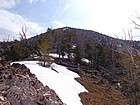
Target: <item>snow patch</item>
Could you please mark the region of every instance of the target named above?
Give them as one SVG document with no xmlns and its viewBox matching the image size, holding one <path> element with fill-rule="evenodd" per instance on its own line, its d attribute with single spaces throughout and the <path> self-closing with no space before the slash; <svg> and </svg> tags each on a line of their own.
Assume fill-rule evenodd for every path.
<svg viewBox="0 0 140 105">
<path fill-rule="evenodd" d="M 90 62 L 88 59 L 84 58 L 83 57 L 82 61 L 87 63 L 91 63 Z"/>
<path fill-rule="evenodd" d="M 79 100 L 81 100 L 78 94 L 82 92 L 88 92 L 83 86 L 74 79 L 75 78 L 79 77 L 79 75 L 78 74 L 68 70 L 66 67 L 58 65 L 54 63 L 52 64 L 50 68 L 46 68 L 38 65 L 38 61 L 22 61 L 18 62 L 13 62 L 16 63 L 24 64 L 30 69 L 31 73 L 35 74 L 37 76 L 38 80 L 40 80 L 43 84 L 45 87 L 46 85 L 48 86 L 56 92 L 61 100 L 68 105 L 82 105 L 81 101 Z M 53 69 L 55 70 L 52 70 Z"/>
<path fill-rule="evenodd" d="M 51 54 L 48 54 L 54 58 L 59 58 L 59 55 L 60 54 L 54 53 L 50 53 Z M 67 59 L 68 58 L 67 54 L 63 57 Z M 60 55 L 60 56 L 62 59 L 62 55 Z"/>
<path fill-rule="evenodd" d="M 62 29 L 64 30 L 62 31 L 68 30 L 70 28 L 66 27 Z"/>
</svg>

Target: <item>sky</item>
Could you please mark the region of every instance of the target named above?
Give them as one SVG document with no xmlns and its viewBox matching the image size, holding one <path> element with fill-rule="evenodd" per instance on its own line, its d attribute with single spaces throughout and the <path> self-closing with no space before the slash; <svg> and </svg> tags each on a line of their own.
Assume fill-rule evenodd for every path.
<svg viewBox="0 0 140 105">
<path fill-rule="evenodd" d="M 140 5 L 139 7 L 140 1 L 138 0 L 0 0 L 0 40 L 13 40 L 17 38 L 19 38 L 19 32 L 23 31 L 22 30 L 22 26 L 27 28 L 27 37 L 31 37 L 47 31 L 47 28 L 51 28 L 53 29 L 67 26 L 71 27 L 84 29 L 96 31 L 113 37 L 123 38 L 124 40 L 125 32 L 127 35 L 127 30 L 132 29 L 132 33 L 134 37 L 135 41 L 140 39 L 140 29 L 135 29 L 135 27 L 131 19 L 135 20 L 138 23 L 140 23 L 140 19 L 135 18 L 140 15 Z"/>
</svg>

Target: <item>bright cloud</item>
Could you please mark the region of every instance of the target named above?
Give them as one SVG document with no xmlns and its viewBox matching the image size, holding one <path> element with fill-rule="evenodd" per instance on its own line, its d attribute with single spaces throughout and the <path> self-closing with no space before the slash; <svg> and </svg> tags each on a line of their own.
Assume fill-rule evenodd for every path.
<svg viewBox="0 0 140 105">
<path fill-rule="evenodd" d="M 65 24 L 59 21 L 54 20 L 53 22 L 52 20 L 53 28 L 58 28 L 67 26 Z"/>
<path fill-rule="evenodd" d="M 45 2 L 47 0 L 27 0 L 27 3 L 28 1 L 31 5 L 33 2 L 42 1 L 40 2 Z"/>
<path fill-rule="evenodd" d="M 115 37 L 115 35 L 123 35 L 123 29 L 132 28 L 135 26 L 129 23 L 132 23 L 131 18 L 130 20 L 131 15 L 136 15 L 135 12 L 136 10 L 140 15 L 140 5 L 139 7 L 140 1 L 138 0 L 86 0 L 55 0 L 57 1 L 51 0 L 24 0 L 26 1 L 18 0 L 1 0 L 0 7 L 0 9 L 4 9 L 9 10 L 4 12 L 1 12 L 5 10 L 1 10 L 0 15 L 0 27 L 0 34 L 4 33 L 4 31 L 7 36 L 8 31 L 10 34 L 17 33 L 17 30 L 21 30 L 21 26 L 29 25 L 28 26 L 31 31 L 29 31 L 29 32 L 31 36 L 34 32 L 34 35 L 41 31 L 38 30 L 45 30 L 39 25 L 42 24 L 46 24 L 43 26 L 50 26 L 54 28 L 57 28 L 67 26 L 85 29 L 88 29 L 100 32 L 101 33 Z M 14 11 L 19 14 L 14 14 L 9 11 Z M 29 20 L 33 20 L 37 22 L 38 23 L 32 22 Z M 133 30 L 133 31 L 135 35 L 135 30 Z M 139 33 L 138 30 L 137 33 Z"/>
<path fill-rule="evenodd" d="M 73 3 L 68 3 L 70 4 L 66 4 L 64 8 L 64 10 L 65 10 L 72 7 L 73 5 Z"/>
<path fill-rule="evenodd" d="M 21 32 L 22 27 L 25 26 L 29 29 L 28 30 L 27 37 L 31 37 L 29 36 L 40 34 L 40 33 L 45 31 L 43 27 L 38 24 L 34 22 L 32 22 L 28 20 L 17 14 L 14 14 L 9 12 L 5 10 L 2 10 L 1 8 L 0 13 L 0 30 L 3 30 L 1 31 L 0 32 L 1 37 L 6 36 L 10 36 L 10 38 L 12 37 L 16 37 L 19 32 L 20 30 Z"/>
<path fill-rule="evenodd" d="M 19 1 L 20 0 L 1 0 L 0 3 L 0 8 L 3 9 L 9 9 L 15 7 L 16 5 Z"/>
<path fill-rule="evenodd" d="M 38 1 L 36 0 L 27 0 L 27 2 L 29 2 L 31 4 L 34 2 Z"/>
<path fill-rule="evenodd" d="M 119 34 L 123 34 L 123 32 L 122 30 L 132 26 L 130 25 L 131 21 L 130 18 L 132 14 L 136 11 L 140 12 L 140 5 L 139 7 L 140 1 L 138 0 L 116 0 L 118 1 L 110 0 L 71 0 L 71 1 L 74 5 L 72 9 L 74 11 L 71 13 L 76 12 L 79 16 L 79 20 L 76 21 L 81 21 L 80 25 L 77 25 L 81 28 L 91 29 L 108 35 L 114 36 L 114 34 L 121 35 Z M 66 7 L 69 7 L 70 3 L 69 6 L 67 3 Z M 73 17 L 72 14 L 71 16 Z"/>
</svg>

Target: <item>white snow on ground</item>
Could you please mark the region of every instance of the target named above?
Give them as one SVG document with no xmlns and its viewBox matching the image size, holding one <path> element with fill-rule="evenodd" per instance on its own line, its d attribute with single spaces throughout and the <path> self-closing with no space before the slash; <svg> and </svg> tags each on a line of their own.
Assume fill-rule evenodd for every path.
<svg viewBox="0 0 140 105">
<path fill-rule="evenodd" d="M 87 63 L 91 63 L 90 62 L 88 59 L 84 58 L 83 57 L 82 61 Z"/>
<path fill-rule="evenodd" d="M 49 55 L 53 57 L 54 58 L 59 58 L 59 55 L 60 54 L 54 53 L 50 53 Z M 64 57 L 64 58 L 68 58 L 67 53 Z M 61 59 L 62 57 L 62 55 L 60 55 Z"/>
<path fill-rule="evenodd" d="M 31 73 L 35 74 L 37 76 L 38 80 L 40 80 L 43 84 L 45 87 L 46 85 L 48 86 L 56 92 L 61 100 L 68 105 L 82 105 L 81 100 L 80 102 L 80 97 L 77 95 L 82 92 L 87 92 L 87 90 L 79 83 L 73 78 L 75 78 L 79 77 L 79 75 L 73 72 L 68 70 L 66 67 L 58 65 L 54 63 L 52 64 L 50 68 L 46 68 L 38 65 L 38 61 L 22 61 L 18 62 L 13 62 L 16 63 L 24 64 L 30 69 Z M 55 69 L 57 71 L 52 70 L 51 68 Z"/>
</svg>

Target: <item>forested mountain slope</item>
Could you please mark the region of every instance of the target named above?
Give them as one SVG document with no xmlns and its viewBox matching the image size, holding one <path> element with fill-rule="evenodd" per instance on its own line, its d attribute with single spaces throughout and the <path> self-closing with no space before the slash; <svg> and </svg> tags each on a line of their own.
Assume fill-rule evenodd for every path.
<svg viewBox="0 0 140 105">
<path fill-rule="evenodd" d="M 52 29 L 48 28 L 47 32 L 41 34 L 28 39 L 26 39 L 25 34 L 21 35 L 21 41 L 16 40 L 11 42 L 2 42 L 0 48 L 0 52 L 1 58 L 8 61 L 27 60 L 34 60 L 34 56 L 36 56 L 35 60 L 43 61 L 42 66 L 46 67 L 51 65 L 54 62 L 58 64 L 66 67 L 70 70 L 83 75 L 87 74 L 92 76 L 90 78 L 98 77 L 99 78 L 96 84 L 100 83 L 102 84 L 106 84 L 106 82 L 111 86 L 119 86 L 119 91 L 121 91 L 124 96 L 127 97 L 131 104 L 136 105 L 140 102 L 139 98 L 140 94 L 140 86 L 139 82 L 140 82 L 139 78 L 140 74 L 140 54 L 139 56 L 140 43 L 139 41 L 127 40 L 123 40 L 115 38 L 110 37 L 100 33 L 93 31 L 68 27 L 62 27 L 64 28 Z M 53 57 L 52 55 L 57 55 L 57 57 Z"/>
</svg>

